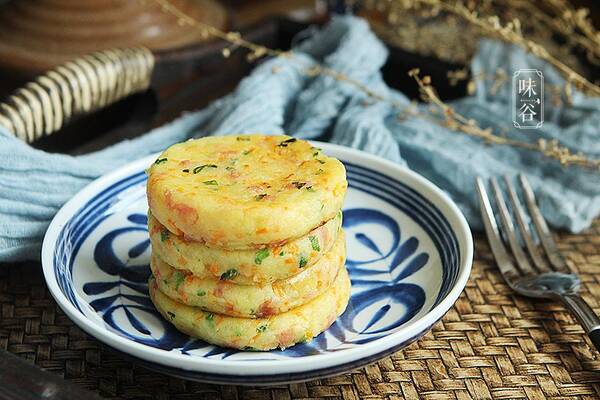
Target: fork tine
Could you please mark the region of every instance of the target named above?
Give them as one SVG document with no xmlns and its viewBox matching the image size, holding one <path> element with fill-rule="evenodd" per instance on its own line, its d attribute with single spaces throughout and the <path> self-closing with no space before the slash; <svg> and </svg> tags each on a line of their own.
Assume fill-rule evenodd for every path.
<svg viewBox="0 0 600 400">
<path fill-rule="evenodd" d="M 550 262 L 554 269 L 561 272 L 570 272 L 564 260 L 560 254 L 553 239 L 552 234 L 536 203 L 535 195 L 529 183 L 523 174 L 519 174 L 519 179 L 521 184 L 528 209 L 533 221 L 539 238 Z"/>
<path fill-rule="evenodd" d="M 499 233 L 498 228 L 482 178 L 477 176 L 476 185 L 479 197 L 481 214 L 489 244 L 495 259 L 502 274 L 509 285 L 512 286 L 515 279 L 519 277 L 519 273 L 518 271 L 510 259 L 503 244 Z"/>
<path fill-rule="evenodd" d="M 516 236 L 513 222 L 505 202 L 500 188 L 496 179 L 492 177 L 490 180 L 495 197 L 504 230 L 514 257 L 515 258 L 520 269 L 524 274 L 531 274 L 535 273 L 524 252 Z"/>
<path fill-rule="evenodd" d="M 508 176 L 505 174 L 504 179 L 508 189 L 509 197 L 513 211 L 516 216 L 517 222 L 521 236 L 523 239 L 536 268 L 541 272 L 546 272 L 550 271 L 550 268 L 542 257 L 537 247 L 534 242 L 529 225 L 526 221 L 525 211 L 516 193 L 514 186 Z"/>
</svg>

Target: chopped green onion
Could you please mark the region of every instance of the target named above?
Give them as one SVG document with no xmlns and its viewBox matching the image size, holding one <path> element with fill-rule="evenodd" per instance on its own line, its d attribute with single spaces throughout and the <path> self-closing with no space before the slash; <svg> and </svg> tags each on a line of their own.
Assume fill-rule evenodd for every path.
<svg viewBox="0 0 600 400">
<path fill-rule="evenodd" d="M 174 275 L 175 285 L 175 289 L 178 290 L 180 286 L 184 281 L 185 280 L 185 276 L 182 272 L 178 271 L 175 271 Z"/>
<path fill-rule="evenodd" d="M 250 141 L 250 138 L 248 137 L 239 136 L 235 138 L 237 139 L 235 140 L 240 141 Z"/>
<path fill-rule="evenodd" d="M 320 247 L 318 239 L 316 236 L 309 236 L 309 239 L 311 243 L 312 248 L 316 251 L 320 251 Z"/>
<path fill-rule="evenodd" d="M 235 269 L 229 269 L 221 275 L 220 279 L 223 280 L 229 280 L 233 279 L 239 275 L 239 272 Z"/>
<path fill-rule="evenodd" d="M 183 169 L 182 172 L 187 173 L 189 173 L 189 169 Z"/>
<path fill-rule="evenodd" d="M 214 317 L 214 314 L 210 313 L 209 312 L 206 316 L 206 320 L 209 321 L 213 321 Z"/>
<path fill-rule="evenodd" d="M 260 265 L 261 265 L 262 261 L 269 256 L 269 249 L 267 248 L 266 248 L 259 250 L 255 255 L 255 261 L 254 259 L 255 264 Z"/>
<path fill-rule="evenodd" d="M 265 332 L 267 329 L 267 325 L 262 325 L 258 327 L 257 326 L 256 331 L 259 333 Z"/>
<path fill-rule="evenodd" d="M 196 294 L 197 294 L 197 296 L 201 297 L 206 295 L 206 292 L 203 290 L 198 290 Z"/>
<path fill-rule="evenodd" d="M 294 181 L 295 182 L 290 183 L 298 189 L 300 189 L 306 185 L 306 182 L 302 182 Z"/>
<path fill-rule="evenodd" d="M 166 228 L 161 230 L 161 242 L 168 240 L 170 233 Z"/>
<path fill-rule="evenodd" d="M 299 266 L 300 268 L 304 268 L 307 265 L 308 261 L 304 256 L 300 256 L 299 262 Z"/>
<path fill-rule="evenodd" d="M 258 201 L 262 200 L 263 198 L 267 196 L 267 194 L 263 194 L 265 193 L 261 194 L 255 196 L 255 200 Z"/>
<path fill-rule="evenodd" d="M 204 181 L 203 184 L 208 185 L 218 185 L 218 182 L 215 180 L 210 180 L 208 181 Z"/>
<path fill-rule="evenodd" d="M 217 168 L 217 165 L 211 164 L 206 164 L 198 166 L 193 169 L 193 173 L 196 174 L 202 171 L 203 169 L 208 168 Z"/>
<path fill-rule="evenodd" d="M 167 311 L 167 313 L 171 320 L 173 320 L 176 316 L 176 314 L 170 311 Z"/>
<path fill-rule="evenodd" d="M 157 159 L 155 162 L 156 165 L 158 165 L 167 161 L 169 159 L 165 158 L 161 158 L 163 159 Z"/>
<path fill-rule="evenodd" d="M 280 147 L 286 147 L 290 144 L 295 142 L 298 140 L 295 138 L 292 138 L 285 140 L 278 144 L 277 146 Z"/>
</svg>

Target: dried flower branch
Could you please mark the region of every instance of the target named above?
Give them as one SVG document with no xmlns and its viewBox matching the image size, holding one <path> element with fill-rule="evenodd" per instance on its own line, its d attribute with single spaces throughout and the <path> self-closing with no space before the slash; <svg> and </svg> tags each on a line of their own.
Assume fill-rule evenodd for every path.
<svg viewBox="0 0 600 400">
<path fill-rule="evenodd" d="M 394 0 L 400 1 L 403 6 L 408 8 L 418 6 L 425 6 L 430 8 L 447 12 L 461 17 L 466 21 L 478 28 L 488 36 L 497 38 L 509 43 L 515 44 L 532 54 L 554 66 L 565 78 L 569 84 L 589 95 L 600 96 L 600 86 L 596 85 L 588 80 L 558 59 L 549 53 L 547 49 L 535 42 L 524 38 L 521 32 L 519 20 L 514 20 L 503 25 L 498 16 L 481 17 L 477 12 L 470 10 L 460 2 L 452 2 L 445 0 Z"/>
<path fill-rule="evenodd" d="M 568 2 L 561 0 L 549 0 L 543 3 L 532 0 L 495 0 L 492 2 L 476 2 L 468 3 L 468 7 L 473 11 L 476 7 L 480 15 L 493 13 L 512 15 L 517 14 L 518 19 L 531 30 L 539 33 L 546 32 L 549 38 L 554 33 L 559 34 L 566 42 L 569 48 L 578 47 L 585 51 L 589 62 L 596 65 L 600 64 L 600 37 L 589 20 L 587 9 L 573 9 Z"/>
<path fill-rule="evenodd" d="M 551 25 L 555 29 L 563 34 L 567 39 L 576 43 L 581 47 L 586 50 L 588 58 L 592 63 L 596 64 L 600 63 L 600 32 L 596 30 L 589 18 L 589 10 L 584 8 L 574 9 L 566 0 L 547 0 L 546 4 L 554 10 L 556 17 Z M 577 31 L 582 32 L 579 35 Z"/>
<path fill-rule="evenodd" d="M 417 67 L 409 72 L 409 76 L 413 77 L 418 85 L 420 90 L 421 99 L 437 107 L 444 119 L 441 123 L 450 129 L 463 132 L 471 136 L 477 137 L 484 140 L 487 144 L 508 145 L 540 152 L 547 157 L 558 160 L 563 165 L 577 165 L 591 168 L 600 169 L 600 160 L 591 160 L 581 153 L 575 153 L 555 140 L 551 141 L 541 139 L 534 143 L 519 141 L 494 134 L 491 128 L 480 128 L 473 119 L 469 119 L 458 113 L 451 107 L 442 101 L 439 97 L 436 90 L 431 84 L 431 78 L 427 76 L 420 77 L 420 72 Z"/>
<path fill-rule="evenodd" d="M 288 56 L 289 53 L 281 50 L 272 49 L 249 41 L 242 38 L 240 32 L 225 32 L 210 25 L 205 24 L 189 16 L 172 4 L 167 0 L 154 0 L 161 8 L 164 12 L 173 16 L 177 19 L 177 23 L 181 26 L 189 26 L 199 30 L 201 34 L 204 38 L 213 37 L 223 40 L 231 44 L 230 47 L 223 49 L 222 53 L 225 58 L 229 57 L 232 51 L 238 48 L 243 48 L 249 50 L 247 57 L 248 61 L 254 61 L 265 56 Z"/>
<path fill-rule="evenodd" d="M 453 108 L 441 101 L 434 88 L 429 77 L 420 78 L 418 69 L 414 69 L 410 74 L 416 81 L 419 86 L 422 99 L 432 104 L 433 108 L 431 114 L 437 114 L 439 110 L 445 118 L 441 121 L 437 118 L 430 118 L 435 122 L 450 129 L 481 139 L 490 144 L 507 145 L 518 147 L 538 152 L 549 158 L 557 160 L 563 165 L 576 165 L 584 167 L 600 169 L 600 160 L 590 160 L 580 153 L 574 154 L 567 148 L 554 141 L 549 142 L 541 140 L 535 144 L 513 140 L 494 134 L 490 128 L 483 129 L 477 126 L 476 122 L 456 113 Z M 223 51 L 223 57 L 228 57 L 232 51 L 238 48 L 243 48 L 250 51 L 248 61 L 254 61 L 263 56 L 284 57 L 296 62 L 300 62 L 293 52 L 272 49 L 243 39 L 238 32 L 225 32 L 211 26 L 206 25 L 188 16 L 167 0 L 154 0 L 160 5 L 163 11 L 175 17 L 180 25 L 188 25 L 195 29 L 199 29 L 203 35 L 222 39 L 231 45 Z M 370 89 L 362 83 L 338 71 L 318 64 L 307 66 L 303 65 L 303 72 L 311 77 L 320 75 L 329 76 L 338 81 L 352 85 L 373 99 L 390 103 L 399 110 L 402 115 L 410 114 L 428 118 L 432 117 L 423 113 L 413 104 L 406 106 Z M 415 0 L 413 1 L 434 2 L 440 0 Z"/>
</svg>

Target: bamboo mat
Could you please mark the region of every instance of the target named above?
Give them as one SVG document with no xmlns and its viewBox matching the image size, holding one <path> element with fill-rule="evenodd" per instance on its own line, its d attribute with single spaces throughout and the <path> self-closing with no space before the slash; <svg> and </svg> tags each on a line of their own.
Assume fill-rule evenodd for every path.
<svg viewBox="0 0 600 400">
<path fill-rule="evenodd" d="M 403 350 L 371 366 L 337 377 L 272 388 L 258 388 L 211 385 L 185 381 L 161 375 L 133 365 L 81 331 L 59 310 L 45 286 L 39 264 L 34 263 L 0 266 L 0 346 L 107 398 L 142 399 L 290 399 L 318 398 L 331 399 L 482 399 L 600 399 L 600 357 L 574 318 L 558 304 L 517 297 L 504 283 L 495 267 L 486 240 L 478 236 L 473 270 L 465 291 L 452 309 L 425 337 Z M 578 235 L 559 235 L 559 245 L 570 266 L 582 278 L 584 298 L 600 313 L 600 219 L 592 229 Z"/>
</svg>

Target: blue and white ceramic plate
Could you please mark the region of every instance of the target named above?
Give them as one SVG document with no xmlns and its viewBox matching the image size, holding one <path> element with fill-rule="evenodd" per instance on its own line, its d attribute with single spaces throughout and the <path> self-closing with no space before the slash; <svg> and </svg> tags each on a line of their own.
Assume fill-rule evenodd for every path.
<svg viewBox="0 0 600 400">
<path fill-rule="evenodd" d="M 471 267 L 473 248 L 470 230 L 463 216 L 454 203 L 439 189 L 422 177 L 398 165 L 359 151 L 324 143 L 317 143 L 326 153 L 341 160 L 346 165 L 349 188 L 344 207 L 344 226 L 347 238 L 347 265 L 352 281 L 352 296 L 347 310 L 329 329 L 310 342 L 281 351 L 261 352 L 246 352 L 217 347 L 181 334 L 158 314 L 149 299 L 148 290 L 150 247 L 146 223 L 145 169 L 156 157 L 150 157 L 137 161 L 95 181 L 79 193 L 60 210 L 50 225 L 43 244 L 42 259 L 46 281 L 58 304 L 77 325 L 100 341 L 149 368 L 184 378 L 218 383 L 255 385 L 294 382 L 339 374 L 370 363 L 400 349 L 425 334 L 453 304 L 465 286 Z"/>
</svg>

